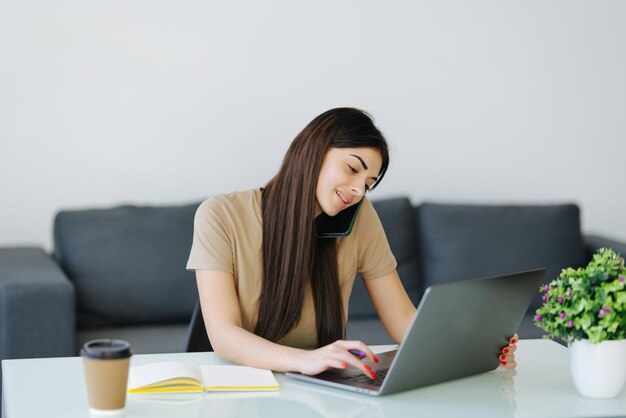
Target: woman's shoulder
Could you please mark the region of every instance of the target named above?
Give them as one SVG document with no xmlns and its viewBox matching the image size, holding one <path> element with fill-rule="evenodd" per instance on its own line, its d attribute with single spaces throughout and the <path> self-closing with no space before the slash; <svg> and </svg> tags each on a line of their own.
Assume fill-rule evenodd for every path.
<svg viewBox="0 0 626 418">
<path fill-rule="evenodd" d="M 261 192 L 259 188 L 243 191 L 239 191 L 223 194 L 214 195 L 208 198 L 200 204 L 197 213 L 210 214 L 219 216 L 239 214 L 254 213 L 260 209 L 260 200 Z"/>
<path fill-rule="evenodd" d="M 372 216 L 377 216 L 376 212 L 371 202 L 367 197 L 363 197 L 363 201 L 359 209 L 359 213 L 355 221 L 357 226 L 360 224 L 366 223 L 371 220 Z"/>
<path fill-rule="evenodd" d="M 376 235 L 378 229 L 381 224 L 379 217 L 371 201 L 364 197 L 357 217 L 355 221 L 354 230 L 356 231 L 355 240 L 359 240 L 364 239 L 368 240 L 373 238 L 373 235 Z"/>
</svg>

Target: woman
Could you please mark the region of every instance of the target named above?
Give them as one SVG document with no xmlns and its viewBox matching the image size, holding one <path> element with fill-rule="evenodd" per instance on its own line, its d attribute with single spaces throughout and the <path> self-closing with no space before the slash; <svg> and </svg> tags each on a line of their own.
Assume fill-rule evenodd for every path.
<svg viewBox="0 0 626 418">
<path fill-rule="evenodd" d="M 355 367 L 368 376 L 376 377 L 369 366 L 347 350 L 362 350 L 371 361 L 378 362 L 374 354 L 362 341 L 344 341 L 348 302 L 356 272 L 360 273 L 382 323 L 393 340 L 400 342 L 416 310 L 406 293 L 396 271 L 396 262 L 387 242 L 381 223 L 365 193 L 378 185 L 386 173 L 389 159 L 386 141 L 367 114 L 357 109 L 336 108 L 319 115 L 300 132 L 289 147 L 278 174 L 263 188 L 213 197 L 202 203 L 196 212 L 193 244 L 187 268 L 195 272 L 206 329 L 213 348 L 218 355 L 236 363 L 280 371 L 296 371 L 306 374 L 316 374 L 331 368 Z M 316 238 L 316 223 L 362 201 L 352 231 L 348 236 L 339 238 Z M 499 359 L 509 367 L 516 367 L 514 356 L 516 335 Z"/>
</svg>

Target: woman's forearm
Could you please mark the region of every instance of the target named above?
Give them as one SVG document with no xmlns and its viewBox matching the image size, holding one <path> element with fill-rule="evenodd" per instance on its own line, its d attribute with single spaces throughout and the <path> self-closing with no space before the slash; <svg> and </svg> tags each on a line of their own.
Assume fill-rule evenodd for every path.
<svg viewBox="0 0 626 418">
<path fill-rule="evenodd" d="M 225 359 L 240 364 L 255 367 L 283 372 L 290 371 L 300 371 L 302 359 L 307 352 L 306 350 L 289 347 L 274 343 L 256 335 L 236 325 L 229 325 L 220 327 L 219 336 L 211 337 L 211 342 L 216 354 Z"/>
<path fill-rule="evenodd" d="M 364 280 L 365 286 L 377 312 L 386 330 L 390 336 L 395 342 L 400 343 L 408 329 L 416 309 L 403 286 L 396 269 L 385 276 L 371 280 Z"/>
<path fill-rule="evenodd" d="M 273 343 L 246 330 L 242 326 L 241 311 L 232 273 L 218 271 L 196 270 L 198 289 L 205 326 L 213 347 L 217 355 L 227 360 L 246 365 L 280 371 L 299 371 L 302 367 L 302 359 L 308 352 L 304 350 L 292 348 Z"/>
<path fill-rule="evenodd" d="M 399 344 L 402 340 L 408 331 L 412 320 L 417 309 L 412 306 L 407 306 L 402 315 L 401 314 L 394 323 L 393 327 L 390 331 L 391 336 L 394 341 Z"/>
</svg>

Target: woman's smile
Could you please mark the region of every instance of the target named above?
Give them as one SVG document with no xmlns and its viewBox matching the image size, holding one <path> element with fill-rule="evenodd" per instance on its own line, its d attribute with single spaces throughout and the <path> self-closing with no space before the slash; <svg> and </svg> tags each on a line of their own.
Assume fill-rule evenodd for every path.
<svg viewBox="0 0 626 418">
<path fill-rule="evenodd" d="M 352 202 L 347 200 L 346 199 L 343 195 L 338 189 L 336 192 L 336 194 L 339 198 L 342 208 L 346 209 L 345 208 Z"/>
</svg>

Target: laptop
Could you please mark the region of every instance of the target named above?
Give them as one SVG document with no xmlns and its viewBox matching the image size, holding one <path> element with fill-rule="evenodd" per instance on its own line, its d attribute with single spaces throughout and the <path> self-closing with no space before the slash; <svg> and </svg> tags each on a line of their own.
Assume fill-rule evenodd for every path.
<svg viewBox="0 0 626 418">
<path fill-rule="evenodd" d="M 314 376 L 291 372 L 285 374 L 291 378 L 377 396 L 385 395 L 418 388 L 493 370 L 500 365 L 499 355 L 519 327 L 525 313 L 545 274 L 545 268 L 498 276 L 430 286 L 426 290 L 418 307 L 407 332 L 397 350 L 377 354 L 380 363 L 367 362 L 378 375 L 377 379 L 371 379 L 354 368 L 329 370 Z"/>
</svg>

